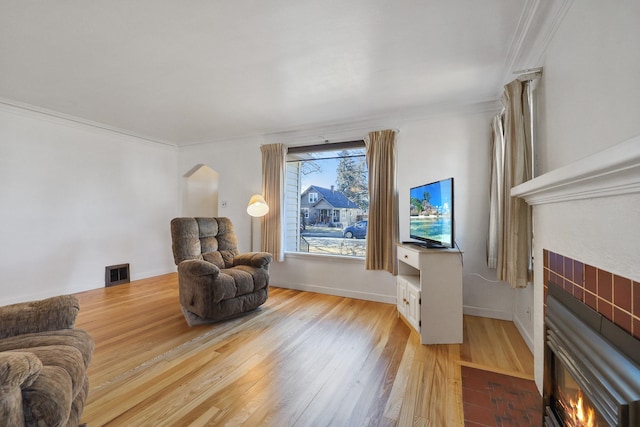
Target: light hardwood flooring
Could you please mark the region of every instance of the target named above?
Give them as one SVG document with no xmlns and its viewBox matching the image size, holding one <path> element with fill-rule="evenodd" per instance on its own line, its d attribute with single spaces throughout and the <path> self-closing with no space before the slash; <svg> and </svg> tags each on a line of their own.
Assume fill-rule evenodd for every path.
<svg viewBox="0 0 640 427">
<path fill-rule="evenodd" d="M 89 426 L 240 426 L 463 426 L 460 365 L 464 365 L 533 379 L 533 357 L 511 322 L 465 316 L 465 342 L 461 345 L 420 345 L 418 336 L 399 318 L 393 305 L 271 287 L 268 301 L 258 310 L 245 316 L 211 325 L 188 328 L 178 305 L 177 274 L 170 274 L 113 287 L 78 293 L 81 305 L 77 326 L 88 330 L 97 343 L 89 370 L 90 392 L 82 419 Z"/>
</svg>

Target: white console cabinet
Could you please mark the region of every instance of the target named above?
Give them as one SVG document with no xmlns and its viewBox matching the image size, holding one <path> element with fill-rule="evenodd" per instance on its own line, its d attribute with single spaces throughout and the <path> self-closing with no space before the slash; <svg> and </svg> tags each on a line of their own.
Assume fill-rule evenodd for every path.
<svg viewBox="0 0 640 427">
<path fill-rule="evenodd" d="M 408 324 L 416 330 L 421 337 L 422 344 L 442 344 L 463 343 L 462 296 L 462 255 L 459 251 L 451 249 L 429 249 L 409 244 L 399 244 L 397 248 L 398 262 L 397 291 L 397 303 L 398 311 Z"/>
</svg>

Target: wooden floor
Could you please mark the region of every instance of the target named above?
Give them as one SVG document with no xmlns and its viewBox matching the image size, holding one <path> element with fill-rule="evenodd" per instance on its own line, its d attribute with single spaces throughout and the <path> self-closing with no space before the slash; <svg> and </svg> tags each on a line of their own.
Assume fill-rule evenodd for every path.
<svg viewBox="0 0 640 427">
<path fill-rule="evenodd" d="M 393 305 L 271 287 L 269 300 L 259 310 L 240 318 L 216 324 L 188 328 L 178 305 L 177 274 L 169 274 L 124 285 L 78 293 L 81 305 L 77 326 L 88 330 L 97 343 L 89 371 L 90 393 L 82 419 L 90 427 L 106 425 L 147 426 L 225 425 L 238 426 L 463 426 L 461 365 L 533 379 L 533 357 L 511 322 L 465 316 L 465 342 L 461 345 L 420 345 L 418 336 L 399 319 Z"/>
</svg>

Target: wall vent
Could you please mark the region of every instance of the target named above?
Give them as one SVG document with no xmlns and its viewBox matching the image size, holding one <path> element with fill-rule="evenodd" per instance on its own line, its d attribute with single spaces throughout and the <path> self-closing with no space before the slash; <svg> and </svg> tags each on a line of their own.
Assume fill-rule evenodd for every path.
<svg viewBox="0 0 640 427">
<path fill-rule="evenodd" d="M 105 267 L 105 287 L 113 286 L 130 282 L 129 265 L 128 263 L 124 264 L 109 266 Z"/>
</svg>

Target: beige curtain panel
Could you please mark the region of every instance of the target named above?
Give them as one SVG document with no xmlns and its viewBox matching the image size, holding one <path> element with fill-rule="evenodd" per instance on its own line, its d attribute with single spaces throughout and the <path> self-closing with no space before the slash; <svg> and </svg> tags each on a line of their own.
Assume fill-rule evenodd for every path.
<svg viewBox="0 0 640 427">
<path fill-rule="evenodd" d="M 502 119 L 502 113 L 493 118 L 491 129 L 491 157 L 490 192 L 490 210 L 489 229 L 487 243 L 487 264 L 489 268 L 496 269 L 498 264 L 499 251 L 501 247 L 499 243 L 502 239 L 502 212 L 501 208 L 504 195 L 504 182 L 503 178 L 504 168 L 504 143 Z"/>
<path fill-rule="evenodd" d="M 526 287 L 531 277 L 530 267 L 532 232 L 531 208 L 523 199 L 509 196 L 511 188 L 532 179 L 531 116 L 528 83 L 519 80 L 515 80 L 505 86 L 503 101 L 505 105 L 504 124 L 504 169 L 502 183 L 503 193 L 501 203 L 501 225 L 498 256 L 497 261 L 497 279 L 507 281 L 513 288 Z"/>
<path fill-rule="evenodd" d="M 367 270 L 385 270 L 396 276 L 397 268 L 396 245 L 399 236 L 398 223 L 398 210 L 396 180 L 396 134 L 394 130 L 372 131 L 365 140 L 366 148 L 366 155 L 369 171 L 369 192 L 370 200 L 365 265 Z"/>
<path fill-rule="evenodd" d="M 275 260 L 282 262 L 284 259 L 284 246 L 282 240 L 282 225 L 284 222 L 284 192 L 285 166 L 287 147 L 282 144 L 270 144 L 261 146 L 262 158 L 262 170 L 263 176 L 262 193 L 269 208 L 269 212 L 261 218 L 261 250 L 272 254 Z"/>
</svg>

